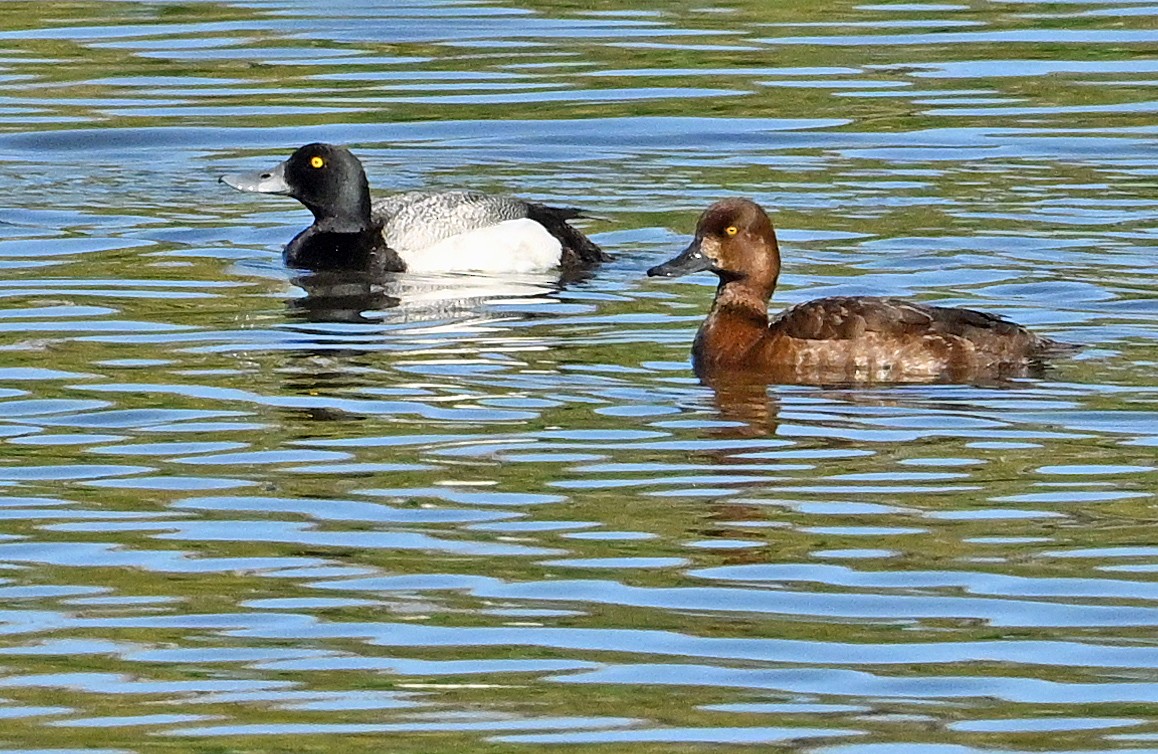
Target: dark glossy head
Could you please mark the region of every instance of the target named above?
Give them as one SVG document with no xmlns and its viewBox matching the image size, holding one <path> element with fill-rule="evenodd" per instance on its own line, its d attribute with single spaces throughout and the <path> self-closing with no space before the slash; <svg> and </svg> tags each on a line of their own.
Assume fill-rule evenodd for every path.
<svg viewBox="0 0 1158 754">
<path fill-rule="evenodd" d="M 673 277 L 708 270 L 718 274 L 723 282 L 743 280 L 761 288 L 766 287 L 769 292 L 774 288 L 780 267 L 779 251 L 773 226 L 765 211 L 750 199 L 730 198 L 714 203 L 700 216 L 693 241 L 683 252 L 673 259 L 648 270 L 648 275 Z"/>
<path fill-rule="evenodd" d="M 297 199 L 314 214 L 316 224 L 320 230 L 342 233 L 360 232 L 371 228 L 370 194 L 368 182 L 360 162 L 351 152 L 343 147 L 322 143 L 314 143 L 300 147 L 288 159 L 271 170 L 257 173 L 225 175 L 220 180 L 238 190 L 287 195 Z"/>
</svg>

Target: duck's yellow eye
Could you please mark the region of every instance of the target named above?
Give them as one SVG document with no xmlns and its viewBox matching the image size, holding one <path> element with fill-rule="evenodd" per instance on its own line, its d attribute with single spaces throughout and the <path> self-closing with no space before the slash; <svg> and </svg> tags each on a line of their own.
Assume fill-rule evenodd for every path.
<svg viewBox="0 0 1158 754">
<path fill-rule="evenodd" d="M 729 226 L 725 229 L 725 233 L 729 236 L 735 236 L 738 232 L 738 228 L 735 226 Z"/>
<path fill-rule="evenodd" d="M 325 160 L 320 156 L 314 156 L 310 159 L 309 163 L 313 168 L 317 169 L 322 168 L 325 164 Z"/>
</svg>

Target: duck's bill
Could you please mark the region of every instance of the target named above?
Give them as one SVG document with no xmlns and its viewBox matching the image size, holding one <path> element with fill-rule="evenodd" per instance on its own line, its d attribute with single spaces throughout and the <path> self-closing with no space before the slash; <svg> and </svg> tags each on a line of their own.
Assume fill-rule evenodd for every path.
<svg viewBox="0 0 1158 754">
<path fill-rule="evenodd" d="M 695 239 L 683 252 L 669 261 L 651 268 L 646 272 L 649 277 L 661 276 L 668 277 L 675 277 L 712 269 L 713 262 L 703 254 L 699 239 Z"/>
<path fill-rule="evenodd" d="M 283 162 L 271 170 L 259 172 L 230 174 L 221 177 L 220 181 L 236 189 L 243 191 L 284 195 L 289 194 L 291 190 L 285 178 L 285 163 Z"/>
</svg>

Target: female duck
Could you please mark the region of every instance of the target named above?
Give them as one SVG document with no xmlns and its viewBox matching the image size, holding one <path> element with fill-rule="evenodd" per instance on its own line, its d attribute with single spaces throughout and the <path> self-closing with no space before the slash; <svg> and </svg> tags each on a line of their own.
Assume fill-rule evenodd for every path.
<svg viewBox="0 0 1158 754">
<path fill-rule="evenodd" d="M 694 240 L 678 257 L 648 270 L 648 276 L 675 276 L 709 269 L 720 278 L 714 303 L 694 342 L 692 354 L 695 374 L 706 380 L 737 373 L 781 383 L 813 383 L 964 381 L 1010 377 L 1029 373 L 1046 355 L 1067 348 L 994 315 L 968 309 L 931 306 L 893 298 L 869 297 L 829 297 L 795 305 L 768 321 L 768 305 L 780 271 L 779 249 L 772 224 L 762 208 L 749 199 L 727 199 L 711 205 L 699 218 Z"/>
<path fill-rule="evenodd" d="M 314 223 L 291 240 L 282 253 L 287 266 L 314 271 L 335 270 L 365 271 L 378 274 L 388 272 L 466 272 L 516 273 L 588 267 L 606 259 L 602 250 L 566 221 L 582 216 L 580 210 L 547 206 L 507 196 L 492 196 L 472 191 L 408 192 L 372 201 L 367 179 L 360 161 L 344 147 L 315 142 L 298 148 L 287 160 L 268 172 L 222 176 L 221 181 L 239 190 L 287 195 L 303 203 L 314 215 Z"/>
</svg>

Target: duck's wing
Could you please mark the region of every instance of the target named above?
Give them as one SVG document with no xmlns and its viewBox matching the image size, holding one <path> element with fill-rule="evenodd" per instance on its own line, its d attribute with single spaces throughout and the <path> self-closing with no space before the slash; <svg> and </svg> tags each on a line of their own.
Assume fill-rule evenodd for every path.
<svg viewBox="0 0 1158 754">
<path fill-rule="evenodd" d="M 833 297 L 806 302 L 786 310 L 769 323 L 769 336 L 761 341 L 759 357 L 778 381 L 815 383 L 868 382 L 983 381 L 1041 374 L 1049 357 L 1066 348 L 998 316 L 970 309 L 930 306 L 900 299 L 868 297 Z"/>
<path fill-rule="evenodd" d="M 527 217 L 527 203 L 511 197 L 494 196 L 472 191 L 447 191 L 443 192 L 410 192 L 384 197 L 375 201 L 372 206 L 372 218 L 383 227 L 382 233 L 388 245 L 402 253 L 420 251 L 452 236 L 492 226 L 504 221 Z"/>
<path fill-rule="evenodd" d="M 380 198 L 373 203 L 372 214 L 376 222 L 381 224 L 388 245 L 402 252 L 417 252 L 453 236 L 489 227 L 505 221 L 528 218 L 538 223 L 560 242 L 563 249 L 562 262 L 564 266 L 593 264 L 607 258 L 602 250 L 567 222 L 584 215 L 579 209 L 554 207 L 525 201 L 515 197 L 485 194 L 477 191 L 459 190 L 438 192 L 408 192 Z"/>
<path fill-rule="evenodd" d="M 901 341 L 928 338 L 940 339 L 947 343 L 967 341 L 976 350 L 992 353 L 1002 358 L 1025 358 L 1065 349 L 1064 345 L 1036 335 L 1020 325 L 993 314 L 966 308 L 931 306 L 896 298 L 856 296 L 822 298 L 796 305 L 786 310 L 772 320 L 769 328 L 793 338 L 808 340 L 852 340 L 872 333 L 887 339 Z"/>
<path fill-rule="evenodd" d="M 861 337 L 867 332 L 899 336 L 925 332 L 933 328 L 936 320 L 934 308 L 900 299 L 858 296 L 821 298 L 795 305 L 777 315 L 770 324 L 771 328 L 793 338 L 808 340 L 847 340 Z"/>
</svg>

